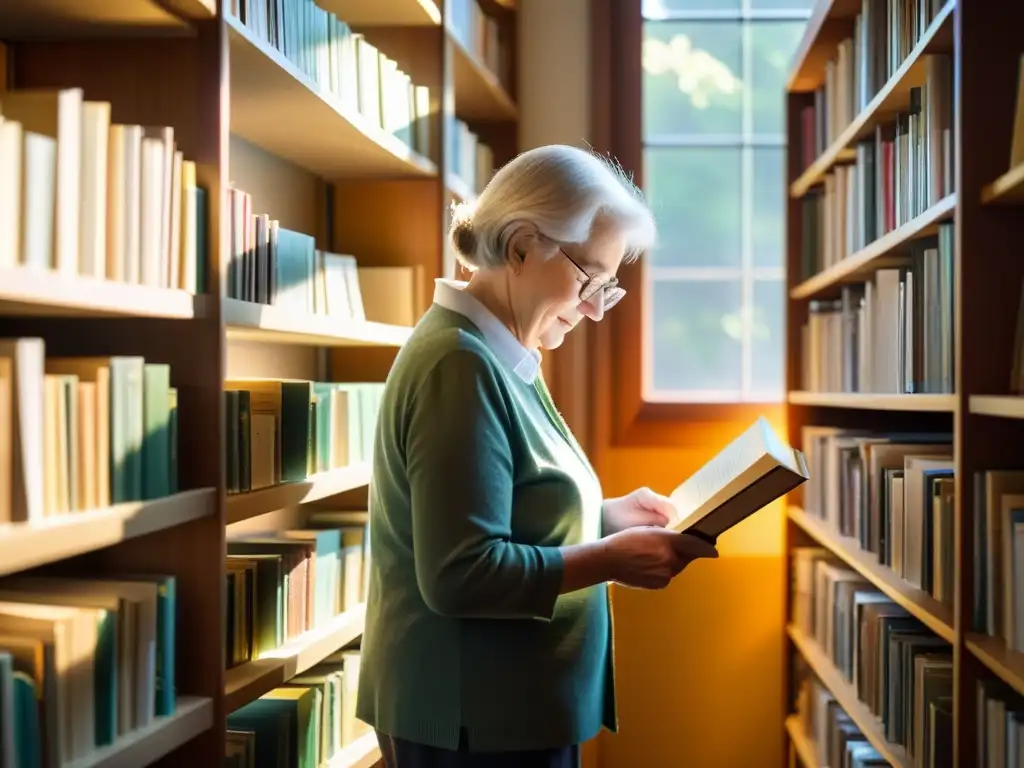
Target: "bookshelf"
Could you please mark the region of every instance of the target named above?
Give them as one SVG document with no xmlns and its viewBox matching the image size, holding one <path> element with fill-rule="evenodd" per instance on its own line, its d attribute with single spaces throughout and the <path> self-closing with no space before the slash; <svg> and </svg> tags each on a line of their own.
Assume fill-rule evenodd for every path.
<svg viewBox="0 0 1024 768">
<path fill-rule="evenodd" d="M 0 14 L 0 167 L 20 167 L 18 185 L 0 187 L 0 382 L 0 446 L 0 638 L 8 623 L 42 605 L 47 616 L 140 617 L 130 643 L 104 652 L 131 673 L 90 702 L 73 686 L 43 697 L 89 712 L 59 733 L 65 765 L 240 765 L 259 743 L 258 709 L 318 689 L 334 711 L 309 728 L 340 722 L 340 735 L 310 760 L 334 768 L 368 768 L 382 763 L 376 740 L 351 718 L 365 610 L 365 512 L 371 475 L 370 444 L 382 382 L 419 316 L 431 302 L 434 278 L 458 276 L 446 237 L 451 202 L 473 200 L 490 173 L 517 153 L 516 8 L 514 0 L 320 0 L 281 4 L 247 0 L 5 0 Z M 31 685 L 32 674 L 11 675 L 23 662 L 0 641 L 0 685 Z M 25 95 L 30 89 L 47 91 L 43 108 Z M 146 647 L 159 659 L 155 672 L 143 664 Z M 276 19 L 278 6 L 306 13 Z"/>
<path fill-rule="evenodd" d="M 1024 169 L 1010 158 L 1014 136 L 1024 39 L 1024 7 L 987 0 L 819 0 L 795 59 L 787 87 L 787 369 L 789 438 L 808 455 L 813 479 L 790 496 L 786 525 L 788 630 L 786 651 L 788 756 L 792 764 L 819 765 L 844 758 L 822 753 L 824 740 L 890 766 L 986 764 L 1003 749 L 992 734 L 1015 738 L 1024 694 L 1024 645 L 1016 632 L 1018 588 L 1014 514 L 1024 503 L 1024 465 L 1009 445 L 1020 444 L 1024 414 L 1019 377 L 1019 323 L 1024 266 L 1003 246 L 1023 233 Z M 895 665 L 879 670 L 883 654 Z"/>
</svg>

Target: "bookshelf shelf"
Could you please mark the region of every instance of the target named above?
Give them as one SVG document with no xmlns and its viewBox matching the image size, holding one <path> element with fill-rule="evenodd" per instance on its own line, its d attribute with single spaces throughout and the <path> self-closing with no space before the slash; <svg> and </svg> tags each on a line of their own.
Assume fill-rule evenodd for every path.
<svg viewBox="0 0 1024 768">
<path fill-rule="evenodd" d="M 794 748 L 803 768 L 820 768 L 815 751 L 815 746 L 804 731 L 798 716 L 792 715 L 786 719 L 786 728 L 790 741 Z"/>
<path fill-rule="evenodd" d="M 853 159 L 852 153 L 848 148 L 854 142 L 868 135 L 881 123 L 890 120 L 896 112 L 906 110 L 909 105 L 911 88 L 921 85 L 925 79 L 925 55 L 937 52 L 948 52 L 952 50 L 953 36 L 953 16 L 956 0 L 949 0 L 933 20 L 913 50 L 896 72 L 867 106 L 823 153 L 790 187 L 790 196 L 797 198 L 801 197 L 822 180 L 830 168 L 838 162 Z"/>
<path fill-rule="evenodd" d="M 791 391 L 787 398 L 790 405 L 888 411 L 925 412 L 952 412 L 956 406 L 956 396 L 941 394 L 883 394 L 827 392 Z"/>
<path fill-rule="evenodd" d="M 453 50 L 455 102 L 455 111 L 460 118 L 469 121 L 493 122 L 506 121 L 515 121 L 518 117 L 518 107 L 494 73 L 490 71 L 482 61 L 459 40 L 449 33 L 448 38 Z"/>
<path fill-rule="evenodd" d="M 955 638 L 953 609 L 937 601 L 928 593 L 910 585 L 886 567 L 879 564 L 874 555 L 860 550 L 856 542 L 831 531 L 821 522 L 797 507 L 789 507 L 788 518 L 819 543 L 832 552 L 876 587 L 918 619 L 939 636 L 951 643 Z"/>
<path fill-rule="evenodd" d="M 125 766 L 148 766 L 212 727 L 213 721 L 213 706 L 210 698 L 182 697 L 177 699 L 174 715 L 158 718 L 147 727 L 127 734 L 108 747 L 99 750 L 88 758 L 72 762 L 68 768 L 121 768 Z"/>
<path fill-rule="evenodd" d="M 812 639 L 806 636 L 796 626 L 790 626 L 788 630 L 789 636 L 797 650 L 834 696 L 836 700 L 879 753 L 895 768 L 910 768 L 913 764 L 907 753 L 902 747 L 887 742 L 879 720 L 858 697 L 855 689 L 840 673 Z"/>
<path fill-rule="evenodd" d="M 396 177 L 429 177 L 437 174 L 436 164 L 415 152 L 399 139 L 368 123 L 362 115 L 346 110 L 274 47 L 258 39 L 237 18 L 225 16 L 231 48 L 231 131 L 248 141 L 303 168 L 326 178 L 361 175 Z"/>
<path fill-rule="evenodd" d="M 364 734 L 345 747 L 328 762 L 326 768 L 373 768 L 383 757 L 375 733 L 371 731 Z"/>
<path fill-rule="evenodd" d="M 0 315 L 77 316 L 108 316 L 191 319 L 195 314 L 195 303 L 203 297 L 196 297 L 184 291 L 152 287 L 59 273 L 55 271 L 40 271 L 22 267 L 0 268 Z"/>
<path fill-rule="evenodd" d="M 214 489 L 200 489 L 180 493 L 160 499 L 122 504 L 99 510 L 72 513 L 47 519 L 37 524 L 14 523 L 0 528 L 0 575 L 6 575 L 107 547 L 132 538 L 144 536 L 214 514 L 216 506 Z"/>
<path fill-rule="evenodd" d="M 227 523 L 232 524 L 291 506 L 315 502 L 351 490 L 368 485 L 370 480 L 371 468 L 368 463 L 361 463 L 312 476 L 305 481 L 288 483 L 244 493 L 230 494 L 227 501 Z"/>
<path fill-rule="evenodd" d="M 1024 164 L 1019 164 L 982 190 L 982 203 L 996 205 L 1019 205 L 1024 203 Z"/>
<path fill-rule="evenodd" d="M 790 298 L 801 300 L 819 296 L 836 291 L 842 284 L 862 281 L 876 270 L 894 263 L 905 263 L 906 259 L 901 253 L 912 241 L 937 233 L 939 223 L 952 220 L 956 207 L 956 194 L 948 196 L 919 216 L 883 236 L 866 247 L 792 288 L 790 292 Z"/>
<path fill-rule="evenodd" d="M 1024 396 L 992 396 L 972 395 L 969 399 L 969 411 L 974 414 L 1012 419 L 1024 419 Z"/>
<path fill-rule="evenodd" d="M 318 346 L 401 346 L 409 337 L 413 328 L 372 322 L 354 322 L 324 315 L 303 315 L 290 312 L 279 307 L 225 298 L 222 302 L 222 311 L 229 338 L 255 341 Z"/>
<path fill-rule="evenodd" d="M 969 651 L 991 671 L 1018 692 L 1024 695 L 1024 654 L 1008 650 L 1002 639 L 970 632 L 966 637 L 965 644 Z"/>
<path fill-rule="evenodd" d="M 169 30 L 184 30 L 189 19 L 211 19 L 216 13 L 214 0 L 44 0 L 5 0 L 0 5 L 0 26 L 6 39 L 27 39 L 51 37 L 56 34 L 65 37 L 97 37 L 109 34 L 151 32 L 165 33 Z"/>
<path fill-rule="evenodd" d="M 813 11 L 793 58 L 787 90 L 800 93 L 814 90 L 824 79 L 828 52 L 844 37 L 848 35 L 854 19 L 861 6 L 858 0 L 819 0 L 814 3 Z"/>
<path fill-rule="evenodd" d="M 227 670 L 226 675 L 226 710 L 230 712 L 261 696 L 295 676 L 309 669 L 362 635 L 365 619 L 365 605 L 361 605 L 353 610 L 340 614 L 323 627 L 312 630 L 256 660 Z"/>
<path fill-rule="evenodd" d="M 353 27 L 391 26 L 396 27 L 427 27 L 441 25 L 441 14 L 437 4 L 432 0 L 324 0 L 318 4 L 323 8 L 334 13 Z"/>
</svg>

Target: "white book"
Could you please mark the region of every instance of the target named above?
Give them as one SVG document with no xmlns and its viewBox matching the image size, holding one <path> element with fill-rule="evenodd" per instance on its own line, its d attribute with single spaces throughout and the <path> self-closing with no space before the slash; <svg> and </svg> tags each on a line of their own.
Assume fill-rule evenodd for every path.
<svg viewBox="0 0 1024 768">
<path fill-rule="evenodd" d="M 44 450 L 43 446 L 44 424 L 44 389 L 45 349 L 44 340 L 37 338 L 18 338 L 14 339 L 0 339 L 0 355 L 13 360 L 13 382 L 11 408 L 13 416 L 12 432 L 12 478 L 10 508 L 12 522 L 39 522 L 44 517 Z"/>
<path fill-rule="evenodd" d="M 0 168 L 5 169 L 0 175 L 0 268 L 16 266 L 20 260 L 22 176 L 23 130 L 20 122 L 0 119 Z"/>
<path fill-rule="evenodd" d="M 140 282 L 144 285 L 158 287 L 162 285 L 165 228 L 162 226 L 164 205 L 164 147 L 161 140 L 146 137 L 142 141 L 141 165 L 140 246 Z"/>
<path fill-rule="evenodd" d="M 809 479 L 809 471 L 803 453 L 789 446 L 780 439 L 764 417 L 760 417 L 755 423 L 673 491 L 671 498 L 678 515 L 666 526 L 677 531 L 696 534 L 712 542 L 721 534 Z"/>
<path fill-rule="evenodd" d="M 22 172 L 21 262 L 26 266 L 37 269 L 49 269 L 53 267 L 54 237 L 55 195 L 57 164 L 57 143 L 52 137 L 25 130 L 23 137 Z"/>
<path fill-rule="evenodd" d="M 107 102 L 85 101 L 82 106 L 82 131 L 80 217 L 79 273 L 87 277 L 103 278 L 106 273 L 106 247 L 108 188 L 108 157 L 111 105 Z"/>
</svg>

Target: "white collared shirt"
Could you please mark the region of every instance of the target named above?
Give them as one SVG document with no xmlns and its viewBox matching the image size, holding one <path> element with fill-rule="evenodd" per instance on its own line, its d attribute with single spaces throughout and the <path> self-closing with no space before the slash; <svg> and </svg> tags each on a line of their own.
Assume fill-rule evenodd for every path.
<svg viewBox="0 0 1024 768">
<path fill-rule="evenodd" d="M 465 291 L 466 282 L 440 278 L 435 280 L 434 302 L 445 309 L 459 313 L 471 321 L 482 333 L 488 345 L 503 364 L 527 384 L 533 385 L 540 371 L 541 357 L 539 351 L 527 349 L 503 323 L 485 306 L 473 296 Z"/>
</svg>

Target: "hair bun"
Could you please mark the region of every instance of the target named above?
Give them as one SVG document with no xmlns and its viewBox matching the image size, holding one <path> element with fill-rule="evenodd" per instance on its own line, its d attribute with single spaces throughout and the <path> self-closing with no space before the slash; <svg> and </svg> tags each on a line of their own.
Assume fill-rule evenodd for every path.
<svg viewBox="0 0 1024 768">
<path fill-rule="evenodd" d="M 458 255 L 467 263 L 473 263 L 477 251 L 478 239 L 472 220 L 472 207 L 463 203 L 454 207 L 450 236 L 450 240 Z"/>
</svg>

